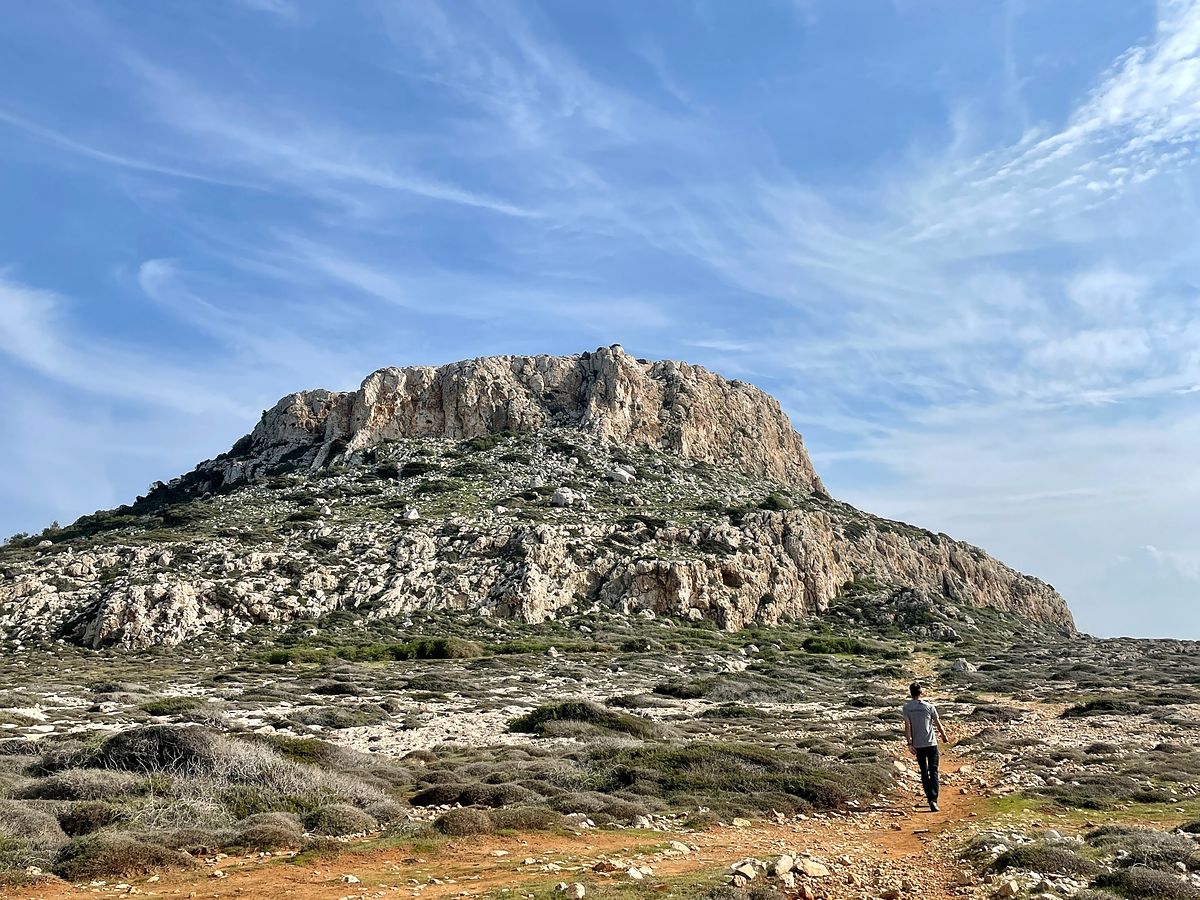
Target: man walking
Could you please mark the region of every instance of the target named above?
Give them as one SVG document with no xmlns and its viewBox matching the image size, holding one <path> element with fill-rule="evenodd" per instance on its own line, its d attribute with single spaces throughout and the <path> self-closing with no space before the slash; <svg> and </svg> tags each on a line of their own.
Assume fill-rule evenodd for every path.
<svg viewBox="0 0 1200 900">
<path fill-rule="evenodd" d="M 939 777 L 938 773 L 939 757 L 937 735 L 948 742 L 935 705 L 922 699 L 923 687 L 921 683 L 916 682 L 910 685 L 911 700 L 904 705 L 905 733 L 909 749 L 915 753 L 920 771 L 924 791 L 930 810 L 938 812 Z"/>
</svg>

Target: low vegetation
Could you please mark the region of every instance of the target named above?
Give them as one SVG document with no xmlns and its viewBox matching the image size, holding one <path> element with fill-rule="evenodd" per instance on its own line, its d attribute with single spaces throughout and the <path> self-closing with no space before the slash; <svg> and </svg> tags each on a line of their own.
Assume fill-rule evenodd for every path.
<svg viewBox="0 0 1200 900">
<path fill-rule="evenodd" d="M 0 738 L 0 869 L 38 868 L 78 880 L 130 878 L 208 853 L 301 850 L 367 834 L 466 835 L 669 823 L 672 829 L 702 828 L 733 818 L 804 814 L 872 803 L 892 793 L 904 686 L 920 673 L 963 740 L 956 753 L 998 769 L 1016 788 L 1003 802 L 1055 822 L 1096 821 L 1081 842 L 1038 839 L 1015 843 L 979 867 L 1005 877 L 1026 872 L 1073 878 L 1111 896 L 1149 896 L 1196 865 L 1193 839 L 1159 829 L 1115 829 L 1118 819 L 1175 815 L 1187 829 L 1200 812 L 1200 756 L 1191 739 L 1192 693 L 1200 683 L 1200 664 L 1187 644 L 1079 641 L 1067 645 L 1051 630 L 974 608 L 958 642 L 919 640 L 896 624 L 863 625 L 864 610 L 884 588 L 865 579 L 848 587 L 844 601 L 862 608 L 822 620 L 725 632 L 706 622 L 619 615 L 584 598 L 556 620 L 533 625 L 469 614 L 417 611 L 377 621 L 351 609 L 321 619 L 137 656 L 56 648 L 53 663 L 31 669 L 16 656 L 0 657 L 0 702 L 7 727 Z M 1109 692 L 1105 665 L 1119 653 L 1127 681 L 1119 695 Z M 1029 721 L 1030 708 L 1082 707 L 1068 717 Z M 1112 699 L 1139 701 L 1137 709 L 1110 716 Z M 953 671 L 958 657 L 970 659 L 976 671 Z M 920 608 L 911 621 L 943 622 Z"/>
</svg>

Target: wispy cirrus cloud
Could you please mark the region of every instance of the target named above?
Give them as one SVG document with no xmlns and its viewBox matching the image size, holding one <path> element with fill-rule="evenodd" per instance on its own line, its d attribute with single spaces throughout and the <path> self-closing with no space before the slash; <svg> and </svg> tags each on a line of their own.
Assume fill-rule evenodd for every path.
<svg viewBox="0 0 1200 900">
<path fill-rule="evenodd" d="M 170 17 L 75 0 L 53 24 L 76 57 L 56 70 L 74 92 L 26 97 L 0 88 L 0 135 L 23 165 L 71 178 L 75 200 L 39 233 L 46 243 L 84 219 L 104 258 L 83 260 L 96 297 L 35 260 L 67 253 L 7 235 L 22 274 L 0 283 L 0 365 L 46 384 L 137 407 L 141 422 L 235 396 L 254 408 L 286 390 L 320 384 L 347 388 L 374 366 L 509 351 L 573 351 L 619 339 L 644 356 L 682 356 L 757 382 L 781 396 L 836 491 L 872 509 L 972 538 L 1085 598 L 1106 630 L 1137 627 L 1096 575 L 1095 558 L 1134 560 L 1113 579 L 1125 586 L 1152 546 L 1174 555 L 1200 492 L 1186 452 L 1200 432 L 1193 391 L 1200 380 L 1199 260 L 1190 237 L 1198 178 L 1200 3 L 1161 2 L 1152 31 L 1109 33 L 1132 22 L 1101 2 L 1073 36 L 1043 33 L 1035 4 L 1008 4 L 995 21 L 966 13 L 929 22 L 921 4 L 894 4 L 849 47 L 839 6 L 805 3 L 802 15 L 770 5 L 732 15 L 715 4 L 579 11 L 542 3 L 379 3 L 309 7 L 280 0 L 228 0 L 203 16 L 183 10 Z M 1005 29 L 965 66 L 955 53 L 993 23 Z M 1109 58 L 1079 64 L 1092 37 L 1118 48 Z M 55 88 L 56 79 L 22 71 L 8 82 Z M 74 102 L 86 77 L 107 106 Z"/>
</svg>

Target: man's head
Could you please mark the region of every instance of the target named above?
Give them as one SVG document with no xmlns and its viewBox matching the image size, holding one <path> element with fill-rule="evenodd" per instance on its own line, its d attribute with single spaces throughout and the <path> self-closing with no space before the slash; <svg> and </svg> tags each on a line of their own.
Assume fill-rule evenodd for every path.
<svg viewBox="0 0 1200 900">
<path fill-rule="evenodd" d="M 914 699 L 920 698 L 923 692 L 923 685 L 919 682 L 915 682 L 910 685 L 910 696 Z"/>
</svg>

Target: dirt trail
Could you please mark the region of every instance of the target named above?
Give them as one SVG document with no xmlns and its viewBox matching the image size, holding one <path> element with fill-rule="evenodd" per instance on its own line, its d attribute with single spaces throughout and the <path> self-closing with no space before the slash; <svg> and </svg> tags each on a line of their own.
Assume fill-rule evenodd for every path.
<svg viewBox="0 0 1200 900">
<path fill-rule="evenodd" d="M 964 896 L 966 889 L 958 886 L 959 872 L 942 836 L 972 820 L 984 797 L 972 786 L 977 775 L 949 750 L 943 756 L 942 812 L 930 814 L 919 801 L 920 787 L 910 777 L 890 804 L 862 812 L 781 822 L 757 821 L 744 827 L 722 826 L 704 832 L 678 835 L 637 831 L 588 831 L 581 834 L 543 834 L 454 840 L 420 853 L 411 849 L 353 850 L 294 865 L 276 858 L 228 857 L 193 870 L 164 872 L 153 882 L 142 876 L 121 884 L 74 885 L 55 880 L 0 891 L 0 898 L 55 900 L 100 894 L 138 893 L 147 896 L 289 900 L 398 896 L 437 900 L 453 897 L 474 897 L 504 888 L 535 890 L 560 881 L 582 881 L 592 894 L 605 883 L 627 883 L 629 866 L 648 866 L 654 871 L 642 883 L 667 887 L 671 881 L 719 872 L 743 857 L 773 858 L 786 851 L 810 853 L 830 868 L 830 877 L 801 879 L 819 896 L 839 900 L 876 898 L 889 888 L 905 886 L 904 896 L 937 899 Z M 697 848 L 685 854 L 666 849 L 669 840 L 679 839 Z M 616 872 L 596 871 L 600 860 L 614 861 Z M 353 875 L 358 882 L 344 882 L 345 875 Z"/>
</svg>

